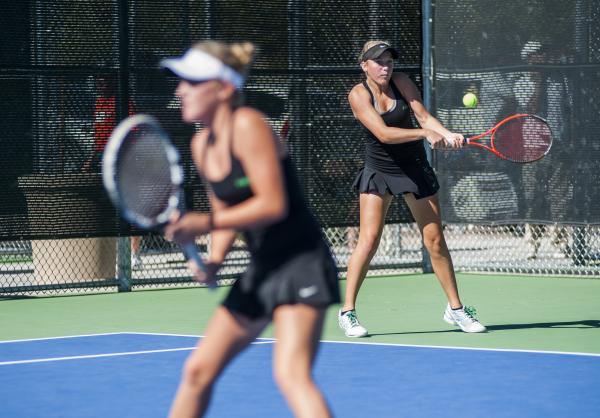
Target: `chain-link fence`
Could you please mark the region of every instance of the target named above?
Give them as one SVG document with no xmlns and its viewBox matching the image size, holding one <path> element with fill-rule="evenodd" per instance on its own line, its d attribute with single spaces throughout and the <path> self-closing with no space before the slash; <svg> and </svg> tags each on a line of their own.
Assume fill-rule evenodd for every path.
<svg viewBox="0 0 600 418">
<path fill-rule="evenodd" d="M 162 74 L 156 66 L 161 58 L 179 54 L 196 40 L 253 41 L 261 51 L 244 92 L 248 103 L 261 109 L 277 131 L 284 132 L 310 204 L 323 226 L 343 276 L 358 236 L 358 196 L 349 188 L 363 157 L 362 131 L 350 112 L 346 97 L 350 88 L 362 78 L 356 60 L 364 40 L 387 39 L 401 51 L 397 70 L 406 72 L 420 87 L 423 81 L 421 68 L 422 50 L 422 28 L 433 30 L 433 89 L 425 92 L 434 113 L 450 129 L 472 135 L 488 128 L 501 117 L 532 101 L 531 85 L 545 86 L 546 94 L 536 96 L 538 107 L 560 137 L 551 157 L 538 164 L 519 168 L 478 152 L 435 152 L 433 162 L 441 183 L 440 200 L 447 225 L 445 231 L 457 271 L 555 275 L 599 276 L 598 161 L 598 128 L 600 72 L 600 2 L 596 0 L 557 1 L 522 1 L 384 0 L 380 1 L 244 0 L 179 0 L 168 2 L 141 0 L 34 0 L 3 5 L 0 30 L 10 42 L 0 44 L 0 138 L 2 145 L 0 186 L 4 197 L 0 212 L 0 295 L 109 291 L 164 286 L 188 286 L 193 284 L 180 251 L 157 235 L 144 235 L 121 220 L 103 192 L 96 156 L 115 122 L 133 112 L 156 115 L 181 150 L 186 173 L 186 201 L 192 208 L 202 210 L 208 207 L 203 185 L 195 173 L 187 144 L 196 127 L 181 125 L 177 100 L 172 96 L 177 81 Z M 401 199 L 395 199 L 370 274 L 426 271 L 420 234 Z M 234 247 L 220 276 L 223 284 L 235 279 L 245 268 L 248 256 L 240 240 Z M 478 94 L 481 103 L 474 109 L 463 109 L 459 99 L 467 90 Z M 432 22 L 422 20 L 422 7 L 432 7 Z M 196 245 L 205 254 L 209 244 L 201 238 Z"/>
<path fill-rule="evenodd" d="M 2 242 L 0 249 L 0 292 L 6 295 L 45 294 L 59 294 L 115 291 L 121 289 L 184 286 L 195 286 L 180 250 L 158 235 L 143 236 L 137 257 L 130 252 L 128 238 L 120 247 L 123 251 L 117 256 L 118 239 L 114 238 Z M 600 226 L 567 226 L 556 224 L 534 225 L 520 224 L 506 225 L 464 224 L 448 224 L 445 228 L 446 239 L 457 271 L 515 274 L 554 275 L 570 275 L 580 277 L 600 277 Z M 385 225 L 379 249 L 372 262 L 368 276 L 386 275 L 424 271 L 421 236 L 415 223 Z M 332 227 L 324 230 L 343 278 L 358 235 L 357 227 Z M 243 272 L 249 260 L 243 241 L 237 240 L 219 275 L 220 285 L 228 285 Z M 205 255 L 209 244 L 205 238 L 197 241 L 198 249 Z"/>
<path fill-rule="evenodd" d="M 137 252 L 132 253 L 129 244 L 129 238 L 95 238 L 4 242 L 0 247 L 0 293 L 16 295 L 37 293 L 56 294 L 83 292 L 100 292 L 141 288 L 171 286 L 190 286 L 194 284 L 182 253 L 178 248 L 157 235 L 149 235 L 142 238 Z M 421 271 L 422 257 L 420 235 L 414 224 L 396 224 L 386 226 L 381 243 L 381 249 L 372 262 L 371 273 L 379 275 Z M 359 235 L 356 227 L 335 227 L 324 229 L 342 277 Z M 219 275 L 219 283 L 224 286 L 236 279 L 245 269 L 250 259 L 242 239 L 236 240 Z M 195 242 L 201 254 L 207 255 L 209 242 L 206 236 Z"/>
<path fill-rule="evenodd" d="M 557 0 L 529 1 L 436 0 L 424 3 L 431 7 L 433 60 L 431 106 L 438 119 L 451 130 L 468 135 L 475 135 L 484 132 L 509 115 L 517 113 L 532 113 L 547 119 L 555 141 L 548 155 L 536 163 L 521 165 L 504 161 L 485 151 L 472 149 L 434 153 L 434 161 L 442 187 L 440 199 L 448 226 L 446 230 L 455 265 L 459 270 L 470 271 L 600 276 L 598 230 L 600 222 L 597 161 L 600 157 L 600 146 L 597 137 L 600 109 L 600 0 L 578 0 L 567 2 Z M 463 95 L 470 92 L 477 95 L 480 103 L 474 108 L 465 108 L 461 102 Z"/>
</svg>

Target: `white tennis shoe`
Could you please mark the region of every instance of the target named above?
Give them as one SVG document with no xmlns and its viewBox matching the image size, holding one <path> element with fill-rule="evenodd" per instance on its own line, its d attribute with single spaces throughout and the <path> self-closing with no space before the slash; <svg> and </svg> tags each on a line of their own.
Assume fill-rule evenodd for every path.
<svg viewBox="0 0 600 418">
<path fill-rule="evenodd" d="M 454 311 L 448 303 L 443 316 L 444 321 L 452 325 L 460 327 L 462 331 L 469 333 L 478 333 L 486 331 L 486 327 L 481 324 L 475 317 L 475 310 L 471 307 L 463 307 Z"/>
<path fill-rule="evenodd" d="M 362 326 L 359 321 L 355 310 L 346 311 L 343 315 L 339 309 L 338 316 L 338 323 L 340 327 L 344 332 L 347 337 L 353 337 L 357 338 L 364 337 L 368 335 L 367 329 Z"/>
</svg>

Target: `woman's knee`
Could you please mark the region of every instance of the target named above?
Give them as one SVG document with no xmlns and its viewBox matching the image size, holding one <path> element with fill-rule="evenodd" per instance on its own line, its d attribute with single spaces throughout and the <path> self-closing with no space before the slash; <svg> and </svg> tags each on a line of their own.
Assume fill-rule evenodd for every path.
<svg viewBox="0 0 600 418">
<path fill-rule="evenodd" d="M 305 370 L 297 365 L 291 364 L 276 364 L 274 368 L 274 379 L 281 392 L 285 394 L 293 391 L 303 384 L 303 383 L 310 382 L 311 379 L 309 370 Z"/>
<path fill-rule="evenodd" d="M 183 370 L 183 382 L 189 387 L 199 392 L 211 386 L 216 376 L 216 372 L 209 362 L 193 354 L 185 362 Z"/>
<path fill-rule="evenodd" d="M 431 257 L 439 257 L 444 255 L 447 251 L 445 240 L 443 234 L 440 229 L 433 231 L 429 231 L 423 234 L 423 241 L 425 246 Z"/>
<path fill-rule="evenodd" d="M 377 250 L 381 237 L 381 233 L 377 231 L 369 231 L 365 232 L 361 232 L 359 236 L 359 240 L 357 246 L 361 247 L 365 252 L 372 255 Z"/>
</svg>

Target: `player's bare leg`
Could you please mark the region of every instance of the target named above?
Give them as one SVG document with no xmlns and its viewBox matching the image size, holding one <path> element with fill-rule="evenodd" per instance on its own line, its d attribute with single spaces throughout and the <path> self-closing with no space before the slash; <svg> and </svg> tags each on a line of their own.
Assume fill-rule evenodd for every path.
<svg viewBox="0 0 600 418">
<path fill-rule="evenodd" d="M 370 262 L 377 251 L 385 221 L 385 217 L 392 200 L 392 196 L 388 194 L 382 196 L 375 194 L 360 193 L 360 225 L 358 241 L 349 261 L 347 273 L 345 297 L 341 311 L 347 311 L 355 309 L 356 299 L 369 267 Z"/>
<path fill-rule="evenodd" d="M 257 337 L 268 323 L 269 319 L 251 321 L 244 317 L 233 314 L 221 305 L 215 312 L 205 332 L 205 336 L 199 343 L 198 347 L 188 358 L 184 366 L 183 376 L 170 412 L 169 418 L 192 418 L 201 417 L 206 410 L 210 401 L 213 383 L 232 358 L 241 351 Z"/>
<path fill-rule="evenodd" d="M 314 362 L 324 321 L 325 309 L 301 304 L 283 305 L 275 309 L 273 319 L 275 327 L 276 342 L 274 354 L 274 369 L 275 379 L 290 408 L 297 418 L 324 418 L 331 417 L 331 413 L 324 398 L 312 377 L 312 366 Z"/>
<path fill-rule="evenodd" d="M 448 304 L 444 312 L 443 320 L 448 323 L 459 327 L 463 331 L 469 333 L 485 332 L 486 328 L 476 319 L 474 310 L 463 306 L 459 298 L 454 270 L 451 257 L 443 233 L 439 204 L 437 195 L 417 200 L 412 194 L 406 194 L 405 199 L 421 231 L 424 243 L 430 255 L 433 269 L 448 299 Z"/>
<path fill-rule="evenodd" d="M 416 199 L 413 194 L 405 194 L 404 197 L 419 228 L 423 238 L 423 242 L 430 255 L 433 270 L 441 285 L 447 297 L 449 303 L 452 308 L 457 308 L 462 306 L 458 292 L 455 274 L 452 261 L 443 233 L 439 203 L 437 195 L 421 199 Z"/>
</svg>

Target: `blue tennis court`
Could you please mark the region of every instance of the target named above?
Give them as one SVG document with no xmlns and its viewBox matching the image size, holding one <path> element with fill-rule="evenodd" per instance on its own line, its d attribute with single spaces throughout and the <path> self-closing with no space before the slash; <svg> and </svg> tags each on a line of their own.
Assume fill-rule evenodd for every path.
<svg viewBox="0 0 600 418">
<path fill-rule="evenodd" d="M 337 417 L 433 417 L 459 415 L 463 417 L 600 417 L 600 399 L 597 395 L 600 378 L 600 355 L 590 354 L 473 349 L 344 342 L 322 342 L 315 370 L 316 380 L 323 389 Z M 41 339 L 0 342 L 0 374 L 2 415 L 8 417 L 165 417 L 177 386 L 183 361 L 198 341 L 198 336 L 133 333 L 112 333 Z M 271 377 L 272 339 L 260 339 L 233 362 L 217 385 L 207 417 L 287 417 L 291 416 Z"/>
</svg>

